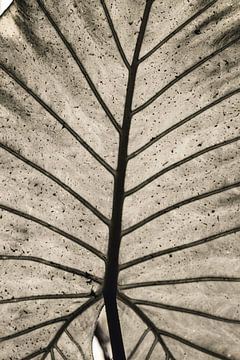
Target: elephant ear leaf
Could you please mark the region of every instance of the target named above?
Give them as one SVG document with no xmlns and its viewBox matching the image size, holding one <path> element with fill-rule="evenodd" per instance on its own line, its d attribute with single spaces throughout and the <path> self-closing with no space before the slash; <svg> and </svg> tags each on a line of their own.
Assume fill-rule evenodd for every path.
<svg viewBox="0 0 240 360">
<path fill-rule="evenodd" d="M 124 350 L 127 359 L 163 360 L 188 359 L 239 359 L 240 315 L 239 214 L 239 75 L 240 5 L 238 0 L 155 1 L 151 0 L 103 0 L 58 2 L 54 0 L 16 0 L 0 19 L 1 123 L 1 195 L 0 304 L 1 308 L 0 349 L 4 360 L 29 360 L 92 359 L 92 338 L 99 315 L 105 303 L 114 357 L 122 359 L 116 351 L 115 326 L 114 319 L 120 319 Z M 113 294 L 109 279 L 116 281 L 117 317 L 111 319 L 109 294 Z"/>
</svg>

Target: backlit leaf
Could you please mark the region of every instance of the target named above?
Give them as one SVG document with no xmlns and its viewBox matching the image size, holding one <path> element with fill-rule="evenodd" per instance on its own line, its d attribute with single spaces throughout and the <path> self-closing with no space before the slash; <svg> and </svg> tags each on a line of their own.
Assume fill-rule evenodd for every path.
<svg viewBox="0 0 240 360">
<path fill-rule="evenodd" d="M 239 359 L 240 318 L 239 175 L 239 95 L 240 91 L 239 74 L 240 7 L 238 0 L 164 0 L 94 0 L 88 1 L 16 0 L 0 18 L 1 124 L 1 193 L 0 306 L 1 310 L 0 351 L 2 360 L 59 360 L 92 359 L 92 341 L 99 314 L 105 306 L 114 360 Z"/>
</svg>

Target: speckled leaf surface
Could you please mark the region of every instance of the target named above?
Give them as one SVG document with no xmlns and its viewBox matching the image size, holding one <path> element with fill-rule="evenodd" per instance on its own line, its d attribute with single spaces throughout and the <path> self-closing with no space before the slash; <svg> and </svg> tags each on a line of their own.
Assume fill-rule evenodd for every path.
<svg viewBox="0 0 240 360">
<path fill-rule="evenodd" d="M 106 309 L 114 359 L 165 360 L 198 360 L 223 359 L 240 360 L 240 312 L 239 177 L 240 169 L 239 152 L 240 90 L 239 75 L 240 5 L 238 0 L 164 0 L 105 0 L 78 1 L 32 0 L 16 0 L 0 19 L 0 55 L 1 183 L 0 314 L 0 360 L 31 360 L 92 359 L 92 341 L 95 325 L 103 305 Z"/>
</svg>

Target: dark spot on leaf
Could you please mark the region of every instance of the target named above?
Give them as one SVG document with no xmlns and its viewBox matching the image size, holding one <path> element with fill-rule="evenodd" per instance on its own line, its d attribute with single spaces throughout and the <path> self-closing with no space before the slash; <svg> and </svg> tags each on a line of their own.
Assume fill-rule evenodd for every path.
<svg viewBox="0 0 240 360">
<path fill-rule="evenodd" d="M 195 31 L 194 29 L 194 33 L 197 35 L 200 35 L 201 34 L 201 30 L 200 29 L 196 29 Z"/>
</svg>

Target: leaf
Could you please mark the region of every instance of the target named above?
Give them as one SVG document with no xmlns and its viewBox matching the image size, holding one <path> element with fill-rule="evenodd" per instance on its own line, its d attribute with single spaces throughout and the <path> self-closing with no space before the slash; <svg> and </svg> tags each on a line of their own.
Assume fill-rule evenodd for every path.
<svg viewBox="0 0 240 360">
<path fill-rule="evenodd" d="M 36 0 L 16 0 L 0 19 L 1 53 L 1 167 L 4 174 L 1 178 L 1 298 L 0 350 L 4 360 L 31 360 L 92 359 L 92 340 L 100 312 L 105 307 L 114 360 L 134 359 L 169 360 L 239 359 L 240 316 L 239 311 L 240 286 L 239 247 L 239 92 L 239 2 L 235 0 L 160 1 L 156 0 L 64 2 Z"/>
</svg>

